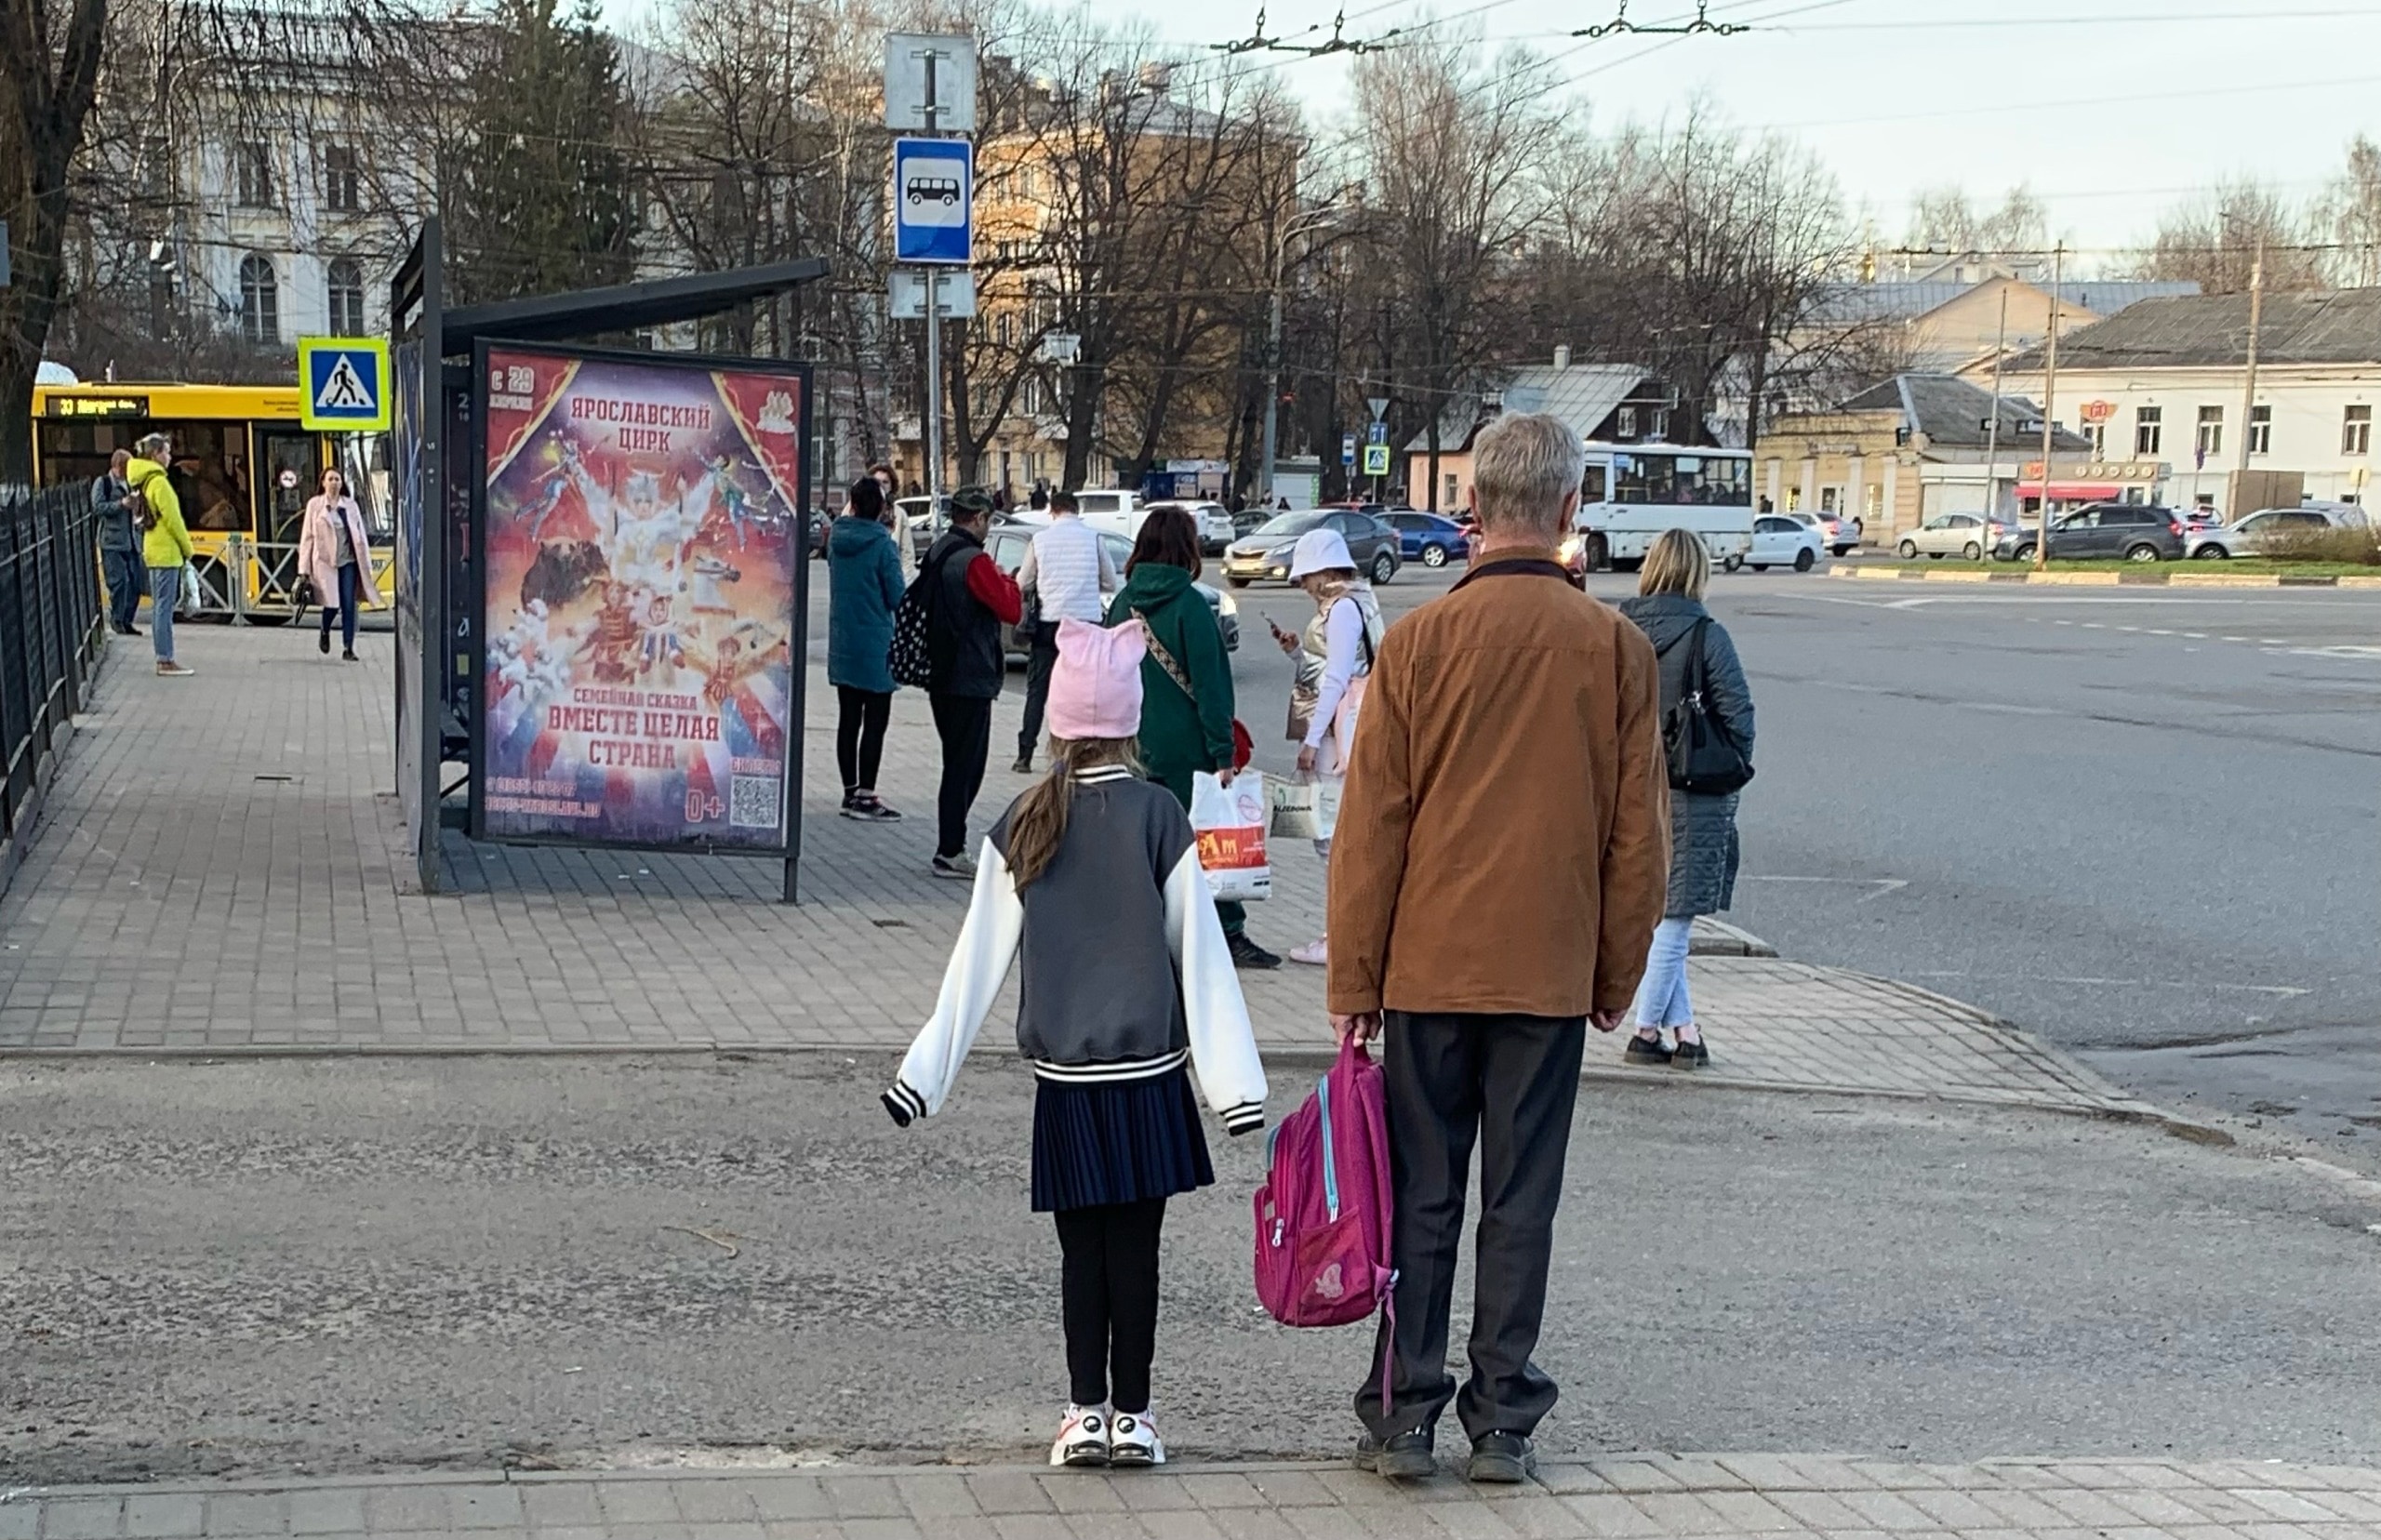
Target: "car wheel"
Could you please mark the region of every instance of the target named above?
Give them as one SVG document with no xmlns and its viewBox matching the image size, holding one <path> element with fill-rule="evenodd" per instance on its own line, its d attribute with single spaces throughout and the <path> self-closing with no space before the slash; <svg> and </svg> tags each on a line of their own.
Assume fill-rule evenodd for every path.
<svg viewBox="0 0 2381 1540">
<path fill-rule="evenodd" d="M 1754 563 L 1751 569 L 1758 573 L 1765 573 L 1769 568 L 1769 564 L 1762 563 Z"/>
<path fill-rule="evenodd" d="M 1744 564 L 1743 555 L 1732 553 L 1723 558 L 1722 563 L 1723 570 L 1732 573 L 1740 569 Z"/>
<path fill-rule="evenodd" d="M 1422 564 L 1429 568 L 1436 569 L 1444 566 L 1450 558 L 1445 547 L 1435 544 L 1424 546 L 1418 557 Z"/>
<path fill-rule="evenodd" d="M 1254 579 L 1237 577 L 1230 577 L 1227 579 L 1233 589 L 1246 589 Z"/>
<path fill-rule="evenodd" d="M 2137 563 L 2157 563 L 2161 558 L 2161 552 L 2155 545 L 2144 541 L 2129 548 L 2125 553 L 2127 560 Z"/>
<path fill-rule="evenodd" d="M 1397 568 L 1396 557 L 1385 548 L 1377 553 L 1371 566 L 1371 578 L 1374 584 L 1385 584 L 1392 578 Z"/>
<path fill-rule="evenodd" d="M 2032 561 L 2036 552 L 2036 547 L 2032 544 L 2021 544 L 2015 549 L 2012 560 L 2020 563 L 2028 563 Z"/>
<path fill-rule="evenodd" d="M 1584 564 L 1588 570 L 1594 571 L 1602 570 L 1610 564 L 1609 546 L 1606 538 L 1602 535 L 1593 535 L 1587 540 L 1583 554 Z"/>
<path fill-rule="evenodd" d="M 1855 548 L 1850 545 L 1838 545 L 1831 548 L 1831 553 L 1835 556 L 1840 558 L 1847 554 Z"/>
<path fill-rule="evenodd" d="M 1897 554 L 1904 560 L 1915 560 L 1920 552 L 1913 540 L 1906 538 L 1897 546 Z"/>
<path fill-rule="evenodd" d="M 2228 558 L 2229 552 L 2222 546 L 2211 543 L 2202 545 L 2195 554 L 2195 559 L 2203 560 L 2221 560 Z"/>
<path fill-rule="evenodd" d="M 1962 552 L 1963 559 L 1970 561 L 1979 561 L 1982 557 L 1982 551 L 1980 545 L 1976 542 L 1971 541 L 1964 545 Z"/>
<path fill-rule="evenodd" d="M 1816 560 L 1815 552 L 1807 546 L 1798 551 L 1793 565 L 1795 571 L 1806 573 L 1813 569 Z"/>
</svg>

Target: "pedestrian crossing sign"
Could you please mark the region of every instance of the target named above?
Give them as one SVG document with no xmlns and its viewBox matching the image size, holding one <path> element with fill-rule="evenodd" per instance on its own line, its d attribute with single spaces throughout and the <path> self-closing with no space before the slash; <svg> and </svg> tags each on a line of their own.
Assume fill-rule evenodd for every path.
<svg viewBox="0 0 2381 1540">
<path fill-rule="evenodd" d="M 298 342 L 301 423 L 315 431 L 386 430 L 390 425 L 388 342 L 376 339 L 306 338 Z"/>
</svg>

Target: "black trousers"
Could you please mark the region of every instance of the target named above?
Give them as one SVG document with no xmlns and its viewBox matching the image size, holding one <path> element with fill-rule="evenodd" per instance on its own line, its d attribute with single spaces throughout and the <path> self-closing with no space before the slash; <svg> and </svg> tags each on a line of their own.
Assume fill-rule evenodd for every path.
<svg viewBox="0 0 2381 1540">
<path fill-rule="evenodd" d="M 839 710 L 836 736 L 838 763 L 845 796 L 859 789 L 875 790 L 892 700 L 892 694 L 868 691 L 846 685 L 837 685 Z"/>
<path fill-rule="evenodd" d="M 1377 1437 L 1432 1426 L 1453 1399 L 1465 1429 L 1474 1438 L 1498 1429 L 1528 1436 L 1557 1401 L 1557 1387 L 1531 1360 L 1542 1324 L 1555 1211 L 1560 1198 L 1586 1029 L 1584 1019 L 1487 1015 L 1415 1015 L 1391 1011 L 1386 1014 L 1383 1049 L 1394 1201 L 1393 1260 L 1398 1271 L 1396 1331 L 1383 1323 L 1367 1383 L 1355 1398 L 1358 1415 Z M 1469 1345 L 1470 1374 L 1459 1398 L 1445 1365 L 1450 1313 L 1470 1167 L 1475 1139 L 1480 1148 L 1483 1209 L 1477 1228 L 1474 1314 Z M 1380 1359 L 1393 1346 L 1390 1410 L 1381 1410 Z"/>
<path fill-rule="evenodd" d="M 1034 753 L 1042 736 L 1051 673 L 1057 657 L 1057 639 L 1058 627 L 1056 622 L 1043 622 L 1033 628 L 1029 647 L 1024 710 L 1018 740 L 1018 759 L 1030 759 Z"/>
<path fill-rule="evenodd" d="M 1062 1252 L 1062 1310 L 1072 1403 L 1084 1406 L 1111 1404 L 1119 1414 L 1148 1412 L 1158 1308 L 1160 1239 L 1166 1200 L 1056 1211 L 1054 1216 Z"/>
<path fill-rule="evenodd" d="M 120 632 L 131 627 L 137 615 L 140 598 L 145 591 L 146 571 L 141 552 L 136 548 L 104 549 L 101 553 L 103 573 L 107 588 L 111 624 Z"/>
<path fill-rule="evenodd" d="M 938 798 L 938 830 L 937 854 L 946 857 L 961 855 L 967 847 L 967 816 L 984 778 L 989 751 L 992 700 L 934 693 L 928 697 L 941 747 L 943 763 Z"/>
</svg>

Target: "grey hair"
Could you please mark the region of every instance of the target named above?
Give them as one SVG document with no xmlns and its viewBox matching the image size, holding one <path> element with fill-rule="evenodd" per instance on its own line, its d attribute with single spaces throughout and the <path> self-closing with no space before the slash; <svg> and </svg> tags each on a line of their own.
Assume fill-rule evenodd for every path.
<svg viewBox="0 0 2381 1540">
<path fill-rule="evenodd" d="M 1500 418 L 1478 433 L 1473 449 L 1473 481 L 1483 529 L 1499 533 L 1535 533 L 1552 542 L 1561 537 L 1566 499 L 1580 492 L 1585 466 L 1585 450 L 1579 435 L 1562 419 L 1548 414 L 1519 414 Z"/>
<path fill-rule="evenodd" d="M 171 439 L 169 434 L 153 431 L 140 437 L 134 445 L 135 452 L 147 458 L 152 449 L 170 448 Z"/>
</svg>

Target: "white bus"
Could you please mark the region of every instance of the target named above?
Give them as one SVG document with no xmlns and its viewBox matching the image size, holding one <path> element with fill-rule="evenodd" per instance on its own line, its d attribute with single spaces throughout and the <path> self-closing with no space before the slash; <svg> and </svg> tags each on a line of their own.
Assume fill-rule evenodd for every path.
<svg viewBox="0 0 2381 1540">
<path fill-rule="evenodd" d="M 1656 536 L 1671 527 L 1685 527 L 1702 538 L 1714 561 L 1734 571 L 1750 551 L 1754 519 L 1751 455 L 1746 450 L 1590 442 L 1576 522 L 1585 564 L 1592 571 L 1606 565 L 1626 570 L 1640 564 Z"/>
</svg>

